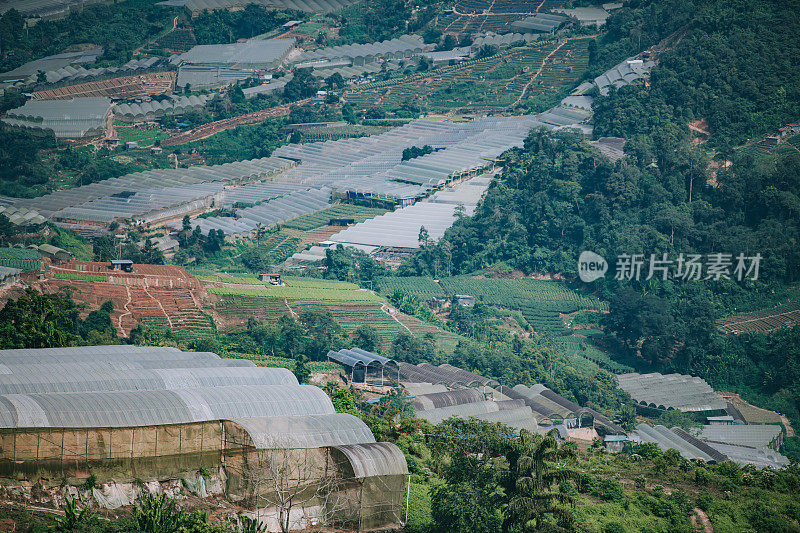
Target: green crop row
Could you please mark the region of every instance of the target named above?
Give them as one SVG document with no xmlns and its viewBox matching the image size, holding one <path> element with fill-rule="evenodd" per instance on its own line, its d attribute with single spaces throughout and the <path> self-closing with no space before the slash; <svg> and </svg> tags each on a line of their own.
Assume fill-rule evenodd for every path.
<svg viewBox="0 0 800 533">
<path fill-rule="evenodd" d="M 54 275 L 55 279 L 80 280 L 84 281 L 107 282 L 108 280 L 107 276 L 103 275 L 88 274 L 70 273 L 66 273 L 56 272 Z"/>
<path fill-rule="evenodd" d="M 366 290 L 350 290 L 318 288 L 294 287 L 290 286 L 280 287 L 279 286 L 261 289 L 232 287 L 209 287 L 208 291 L 213 294 L 232 296 L 238 295 L 265 298 L 299 299 L 321 301 L 339 301 L 343 302 L 354 301 L 381 301 L 380 297 Z"/>
</svg>

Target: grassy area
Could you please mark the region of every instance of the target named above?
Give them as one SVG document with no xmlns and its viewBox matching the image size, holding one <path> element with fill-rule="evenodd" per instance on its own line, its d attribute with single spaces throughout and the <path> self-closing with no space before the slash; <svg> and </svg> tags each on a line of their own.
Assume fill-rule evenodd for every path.
<svg viewBox="0 0 800 533">
<path fill-rule="evenodd" d="M 154 127 L 119 126 L 115 126 L 118 135 L 121 143 L 132 142 L 137 142 L 140 148 L 144 148 L 152 146 L 156 141 L 160 141 L 167 138 L 168 134 Z"/>
</svg>

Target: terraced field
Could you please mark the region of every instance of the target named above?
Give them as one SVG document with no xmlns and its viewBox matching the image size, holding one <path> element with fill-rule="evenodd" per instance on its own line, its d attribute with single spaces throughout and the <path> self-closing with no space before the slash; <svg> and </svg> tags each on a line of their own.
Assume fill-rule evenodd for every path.
<svg viewBox="0 0 800 533">
<path fill-rule="evenodd" d="M 766 310 L 753 313 L 738 314 L 723 318 L 717 321 L 717 327 L 725 333 L 739 334 L 744 333 L 767 333 L 782 328 L 800 325 L 800 300 Z"/>
<path fill-rule="evenodd" d="M 573 335 L 556 339 L 555 344 L 559 352 L 563 355 L 579 370 L 589 376 L 594 376 L 597 370 L 601 368 L 616 373 L 632 372 L 634 369 L 627 365 L 616 362 L 605 352 L 601 350 L 584 337 Z"/>
<path fill-rule="evenodd" d="M 447 112 L 456 110 L 486 112 L 495 112 L 504 110 L 516 102 L 539 68 L 543 66 L 542 71 L 529 86 L 525 94 L 526 100 L 536 99 L 535 103 L 541 111 L 556 103 L 562 92 L 575 86 L 587 67 L 589 39 L 576 39 L 566 42 L 550 59 L 544 59 L 559 46 L 553 41 L 510 49 L 484 59 L 467 61 L 458 65 L 438 68 L 432 71 L 359 86 L 347 92 L 344 98 L 358 109 L 365 109 L 376 106 L 393 109 L 409 103 L 423 107 L 432 112 Z"/>
<path fill-rule="evenodd" d="M 530 279 L 507 279 L 477 278 L 469 276 L 457 276 L 440 279 L 440 285 L 448 295 L 470 295 L 487 304 L 520 310 L 525 318 L 537 332 L 545 332 L 555 336 L 568 335 L 571 331 L 565 327 L 560 315 L 581 310 L 589 310 L 598 311 L 607 309 L 607 303 L 596 298 L 571 289 L 559 282 Z"/>
<path fill-rule="evenodd" d="M 378 291 L 385 295 L 390 295 L 399 290 L 415 296 L 422 301 L 427 301 L 435 297 L 443 297 L 446 295 L 442 287 L 431 278 L 423 276 L 413 276 L 411 277 L 389 277 L 381 279 L 377 286 Z"/>
</svg>

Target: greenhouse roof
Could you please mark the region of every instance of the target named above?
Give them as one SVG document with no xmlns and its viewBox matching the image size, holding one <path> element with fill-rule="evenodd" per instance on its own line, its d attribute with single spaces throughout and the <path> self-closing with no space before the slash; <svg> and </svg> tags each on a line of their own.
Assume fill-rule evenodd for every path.
<svg viewBox="0 0 800 533">
<path fill-rule="evenodd" d="M 333 414 L 332 402 L 320 388 L 306 385 L 293 386 L 270 385 L 266 386 L 231 386 L 165 390 L 32 394 L 0 394 L 0 427 L 6 428 L 129 427 L 187 423 L 245 417 L 314 415 Z"/>
<path fill-rule="evenodd" d="M 405 456 L 398 447 L 390 443 L 370 443 L 336 446 L 335 448 L 344 454 L 348 459 L 353 468 L 354 474 L 357 479 L 369 477 L 391 475 L 405 475 L 409 473 Z"/>
<path fill-rule="evenodd" d="M 756 448 L 761 448 L 776 444 L 780 437 L 782 432 L 781 427 L 777 425 L 765 424 L 759 425 L 706 425 L 698 429 L 695 434 L 703 440 L 749 447 Z"/>
<path fill-rule="evenodd" d="M 259 449 L 299 449 L 370 443 L 375 443 L 374 437 L 364 422 L 351 414 L 335 413 L 334 414 L 297 416 L 242 418 L 237 418 L 232 421 L 243 427 L 251 437 L 254 446 Z"/>
<path fill-rule="evenodd" d="M 42 365 L 21 365 L 15 366 L 1 365 L 4 373 L 0 374 L 0 391 L 5 394 L 24 394 L 140 390 L 165 390 L 219 386 L 290 385 L 298 385 L 297 379 L 289 369 L 279 368 L 249 367 L 212 367 L 145 369 L 129 369 L 124 371 L 103 369 L 88 373 L 83 365 L 65 365 L 53 364 L 52 366 Z"/>
<path fill-rule="evenodd" d="M 272 65 L 292 49 L 295 43 L 294 39 L 265 39 L 227 44 L 198 45 L 172 60 L 176 63 L 180 62 L 192 64 L 217 65 L 224 65 L 234 68 L 246 68 L 262 66 L 267 67 Z"/>
<path fill-rule="evenodd" d="M 395 369 L 397 368 L 397 363 L 391 359 L 357 348 L 345 349 L 337 351 L 329 351 L 327 357 L 332 360 L 349 367 L 362 366 L 372 366 L 383 367 L 390 366 Z"/>
<path fill-rule="evenodd" d="M 192 11 L 215 10 L 242 7 L 252 4 L 263 6 L 269 9 L 284 10 L 295 10 L 316 13 L 325 13 L 339 10 L 351 4 L 358 0 L 166 0 L 158 3 L 158 5 L 184 7 Z"/>
<path fill-rule="evenodd" d="M 469 403 L 481 402 L 486 399 L 483 393 L 476 389 L 459 389 L 450 391 L 433 393 L 418 395 L 414 398 L 413 403 L 415 409 L 420 411 L 440 408 Z"/>
<path fill-rule="evenodd" d="M 686 375 L 674 374 L 663 375 L 659 373 L 644 374 L 628 373 L 617 376 L 620 387 L 631 395 L 639 404 L 661 409 L 667 409 L 671 408 L 689 412 L 723 410 L 727 407 L 726 401 L 711 389 L 709 385 L 701 378 Z"/>
<path fill-rule="evenodd" d="M 103 97 L 85 97 L 66 100 L 30 100 L 20 107 L 8 111 L 2 121 L 9 125 L 35 129 L 52 130 L 57 137 L 74 138 L 101 133 L 106 125 L 106 121 L 111 108 L 111 99 Z"/>
</svg>

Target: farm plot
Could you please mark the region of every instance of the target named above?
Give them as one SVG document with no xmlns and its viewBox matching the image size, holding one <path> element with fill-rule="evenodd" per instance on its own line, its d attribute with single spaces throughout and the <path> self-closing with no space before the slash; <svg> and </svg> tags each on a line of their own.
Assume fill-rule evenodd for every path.
<svg viewBox="0 0 800 533">
<path fill-rule="evenodd" d="M 166 133 L 154 127 L 119 126 L 115 125 L 115 129 L 119 138 L 120 142 L 124 143 L 129 142 L 136 142 L 141 149 L 153 145 L 156 141 L 160 141 L 168 137 Z"/>
<path fill-rule="evenodd" d="M 345 126 L 323 127 L 311 128 L 300 131 L 301 142 L 318 142 L 332 140 L 337 140 L 347 138 L 357 138 L 384 133 L 390 129 L 390 127 L 382 126 L 352 125 Z"/>
<path fill-rule="evenodd" d="M 717 327 L 725 333 L 737 334 L 744 333 L 767 333 L 782 328 L 800 325 L 800 301 L 795 301 L 771 309 L 753 313 L 732 315 L 721 319 L 717 321 Z"/>
<path fill-rule="evenodd" d="M 490 112 L 502 111 L 515 103 L 522 94 L 524 88 L 528 86 L 525 96 L 529 99 L 534 98 L 542 110 L 547 105 L 555 103 L 563 91 L 575 86 L 588 65 L 588 39 L 576 39 L 565 43 L 546 63 L 544 58 L 556 48 L 556 43 L 548 42 L 510 49 L 485 59 L 468 61 L 459 65 L 439 68 L 427 73 L 417 73 L 403 78 L 356 87 L 346 94 L 346 99 L 359 109 L 365 109 L 376 105 L 392 110 L 409 102 L 434 112 L 445 112 L 457 110 Z M 542 72 L 529 84 L 544 61 Z"/>
<path fill-rule="evenodd" d="M 593 376 L 597 370 L 601 368 L 616 373 L 622 373 L 631 372 L 635 369 L 631 367 L 613 360 L 608 353 L 601 350 L 590 341 L 584 337 L 577 336 L 573 335 L 556 339 L 555 344 L 559 352 L 567 358 L 575 367 L 583 372 L 588 372 L 587 376 Z"/>
<path fill-rule="evenodd" d="M 245 296 L 269 298 L 296 299 L 309 299 L 315 301 L 347 302 L 352 301 L 381 301 L 381 298 L 367 290 L 360 290 L 329 288 L 311 288 L 299 286 L 281 286 L 258 288 L 232 286 L 220 286 L 208 287 L 208 293 L 224 296 Z"/>
<path fill-rule="evenodd" d="M 435 297 L 444 297 L 445 293 L 441 286 L 430 277 L 418 276 L 410 277 L 385 277 L 379 281 L 377 288 L 383 295 L 390 295 L 399 290 L 415 296 L 423 301 L 428 301 Z"/>
<path fill-rule="evenodd" d="M 340 204 L 335 206 L 310 214 L 299 217 L 285 223 L 283 227 L 307 231 L 327 225 L 331 219 L 338 218 L 353 218 L 357 224 L 388 212 L 384 209 L 366 207 L 349 204 Z"/>
<path fill-rule="evenodd" d="M 582 310 L 598 311 L 607 309 L 607 304 L 592 296 L 585 295 L 573 290 L 558 282 L 529 279 L 510 280 L 506 279 L 478 278 L 467 276 L 457 276 L 440 279 L 440 284 L 448 295 L 470 295 L 487 304 L 520 310 L 525 318 L 537 332 L 544 332 L 556 336 L 569 334 L 570 330 L 565 327 L 561 315 Z"/>
</svg>

